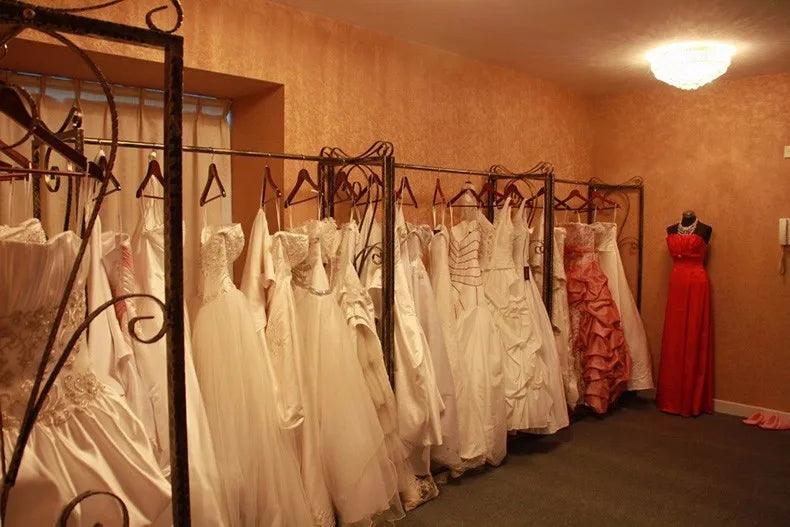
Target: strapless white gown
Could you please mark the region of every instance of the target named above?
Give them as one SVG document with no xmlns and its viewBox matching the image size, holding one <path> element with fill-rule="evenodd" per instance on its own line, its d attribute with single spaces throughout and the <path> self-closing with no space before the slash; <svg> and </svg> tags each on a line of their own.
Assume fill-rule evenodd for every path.
<svg viewBox="0 0 790 527">
<path fill-rule="evenodd" d="M 122 398 L 98 380 L 92 369 L 83 334 L 54 384 L 29 438 L 16 484 L 10 494 L 6 525 L 55 525 L 63 507 L 79 494 L 92 489 L 115 493 L 128 506 L 131 526 L 169 525 L 172 520 L 170 509 L 170 486 L 158 466 L 144 427 Z M 5 459 L 10 459 L 33 380 L 81 241 L 73 232 L 64 232 L 43 243 L 43 238 L 24 231 L 36 222 L 31 222 L 14 234 L 0 235 L 0 347 L 4 351 L 0 365 L 0 396 L 2 400 Z M 81 267 L 66 309 L 47 370 L 51 368 L 85 314 L 86 301 L 84 291 L 87 267 L 85 262 Z M 115 502 L 107 498 L 93 497 L 83 501 L 71 517 L 68 526 L 93 525 L 97 522 L 112 526 L 120 523 L 120 512 Z"/>
<path fill-rule="evenodd" d="M 299 473 L 297 457 L 292 439 L 280 426 L 270 372 L 265 361 L 264 351 L 246 298 L 234 285 L 229 272 L 230 267 L 242 250 L 245 238 L 239 224 L 203 228 L 201 250 L 202 304 L 196 316 L 192 338 L 196 371 L 205 400 L 208 419 L 218 464 L 222 502 L 231 526 L 300 526 L 311 524 L 311 517 Z"/>
<path fill-rule="evenodd" d="M 652 361 L 650 356 L 645 328 L 628 282 L 617 242 L 617 223 L 605 222 L 599 222 L 592 225 L 595 229 L 596 249 L 598 253 L 600 266 L 607 278 L 610 291 L 621 316 L 621 323 L 632 360 L 631 376 L 628 382 L 628 390 L 644 390 L 654 388 L 652 373 Z"/>
</svg>

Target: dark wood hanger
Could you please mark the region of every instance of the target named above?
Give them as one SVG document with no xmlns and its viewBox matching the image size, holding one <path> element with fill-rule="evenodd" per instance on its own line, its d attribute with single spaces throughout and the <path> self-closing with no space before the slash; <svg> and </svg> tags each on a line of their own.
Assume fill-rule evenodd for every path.
<svg viewBox="0 0 790 527">
<path fill-rule="evenodd" d="M 163 196 L 159 196 L 151 194 L 146 194 L 146 188 L 153 177 L 157 180 L 164 189 L 164 178 L 161 169 L 161 167 L 157 160 L 152 156 L 149 161 L 145 176 L 136 191 L 136 197 L 141 198 L 145 197 L 163 200 Z"/>
<path fill-rule="evenodd" d="M 397 200 L 402 203 L 403 193 L 405 189 L 410 199 L 411 199 L 411 203 L 407 203 L 407 205 L 415 206 L 413 208 L 418 208 L 417 200 L 408 179 L 405 175 L 401 180 L 398 188 L 395 193 L 396 199 Z"/>
<path fill-rule="evenodd" d="M 218 173 L 216 165 L 212 162 L 209 166 L 208 171 L 208 177 L 199 201 L 201 207 L 214 200 L 226 197 L 226 192 Z M 211 198 L 208 197 L 211 187 L 214 182 L 217 184 L 219 193 Z"/>
<path fill-rule="evenodd" d="M 437 177 L 436 180 L 435 188 L 433 196 L 432 206 L 436 206 L 437 204 L 441 204 L 446 205 L 447 201 L 443 192 L 440 182 L 440 178 Z M 437 196 L 440 199 L 437 202 Z"/>
<path fill-rule="evenodd" d="M 265 204 L 273 199 L 281 198 L 282 192 L 276 184 L 273 179 L 270 168 L 268 165 L 264 167 L 264 172 L 262 189 L 261 194 L 260 205 L 262 208 Z M 266 195 L 268 186 L 271 186 L 273 188 L 275 195 L 274 197 L 267 200 Z"/>
<path fill-rule="evenodd" d="M 561 199 L 557 201 L 555 208 L 562 210 L 580 210 L 590 206 L 590 201 L 585 197 L 581 193 L 578 189 L 573 189 L 570 193 L 565 199 Z M 573 207 L 570 205 L 570 201 L 575 198 L 580 199 L 582 203 L 578 207 Z"/>
<path fill-rule="evenodd" d="M 498 203 L 498 205 L 503 203 L 509 196 L 516 205 L 519 205 L 525 198 L 516 185 L 516 180 L 511 180 L 505 187 L 504 191 L 502 193 L 502 197 Z"/>
<path fill-rule="evenodd" d="M 614 207 L 615 208 L 619 207 L 619 204 L 615 201 L 608 198 L 601 192 L 596 190 L 590 193 L 589 200 L 588 202 L 592 205 L 596 198 L 601 203 L 606 206 Z"/>
<path fill-rule="evenodd" d="M 110 171 L 107 174 L 110 180 L 108 184 L 108 188 L 105 193 L 105 197 L 108 195 L 121 191 L 121 186 L 119 182 L 115 176 Z M 106 171 L 107 167 L 107 161 L 106 157 L 102 152 L 99 158 L 97 163 L 98 167 L 102 170 L 102 174 Z M 98 199 L 97 196 L 94 200 Z"/>
<path fill-rule="evenodd" d="M 312 179 L 308 170 L 303 168 L 298 172 L 296 183 L 284 202 L 284 208 L 287 208 L 292 205 L 312 200 L 317 198 L 318 194 L 314 196 L 294 202 L 293 199 L 297 194 L 302 185 L 306 182 L 316 193 L 320 193 L 320 188 Z"/>
<path fill-rule="evenodd" d="M 335 184 L 332 193 L 333 199 L 335 204 L 351 201 L 352 202 L 356 202 L 357 194 L 355 190 L 354 184 L 350 183 L 348 179 L 348 173 L 341 169 L 335 176 Z M 362 188 L 361 183 L 358 188 Z"/>
<path fill-rule="evenodd" d="M 2 152 L 12 160 L 19 166 L 24 168 L 28 168 L 33 167 L 29 159 L 15 149 L 10 147 L 4 142 L 0 139 L 0 148 L 2 148 Z"/>
<path fill-rule="evenodd" d="M 89 161 L 86 156 L 60 139 L 53 133 L 39 120 L 34 120 L 25 106 L 18 92 L 13 88 L 7 85 L 0 85 L 0 111 L 9 117 L 23 128 L 32 132 L 37 138 L 51 147 L 63 157 L 71 162 L 81 170 L 86 170 L 89 176 L 99 180 L 104 179 L 104 171 L 97 165 Z"/>
<path fill-rule="evenodd" d="M 458 192 L 455 196 L 448 201 L 447 206 L 453 206 L 460 198 L 466 194 L 470 194 L 474 197 L 476 201 L 476 205 L 459 205 L 459 207 L 475 207 L 486 206 L 486 204 L 482 201 L 480 197 L 473 187 L 469 186 L 466 186 Z M 467 185 L 471 185 L 471 183 L 467 181 Z"/>
<path fill-rule="evenodd" d="M 480 191 L 477 193 L 478 197 L 484 204 L 488 204 L 487 198 L 491 197 L 494 204 L 498 204 L 502 200 L 504 199 L 504 194 L 498 192 L 489 182 L 485 182 L 482 187 Z"/>
</svg>

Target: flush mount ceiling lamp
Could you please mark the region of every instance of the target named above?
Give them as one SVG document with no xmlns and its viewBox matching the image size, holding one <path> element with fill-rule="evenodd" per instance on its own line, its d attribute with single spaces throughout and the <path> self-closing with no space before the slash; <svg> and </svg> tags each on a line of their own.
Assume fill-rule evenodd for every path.
<svg viewBox="0 0 790 527">
<path fill-rule="evenodd" d="M 725 73 L 730 65 L 735 50 L 734 46 L 713 42 L 686 42 L 666 45 L 652 50 L 645 56 L 650 63 L 652 72 L 657 79 L 678 88 L 686 90 L 696 89 L 711 82 Z"/>
</svg>

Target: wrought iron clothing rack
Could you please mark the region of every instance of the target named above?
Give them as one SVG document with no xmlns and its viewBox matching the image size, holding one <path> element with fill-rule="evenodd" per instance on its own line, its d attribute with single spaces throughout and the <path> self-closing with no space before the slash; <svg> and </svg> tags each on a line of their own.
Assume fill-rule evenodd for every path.
<svg viewBox="0 0 790 527">
<path fill-rule="evenodd" d="M 336 171 L 351 166 L 380 166 L 383 185 L 384 216 L 383 229 L 382 270 L 382 311 L 380 321 L 382 348 L 385 364 L 391 384 L 394 388 L 394 241 L 395 208 L 394 191 L 394 161 L 392 144 L 384 141 L 376 141 L 362 155 L 350 156 L 337 147 L 323 147 L 319 155 L 291 153 L 276 153 L 260 151 L 219 148 L 197 145 L 182 145 L 182 152 L 205 154 L 248 157 L 270 159 L 318 162 L 318 206 L 322 217 L 334 215 L 334 175 Z M 118 140 L 117 147 L 152 150 L 162 150 L 164 145 L 153 142 Z M 86 145 L 105 145 L 109 143 L 109 139 L 92 137 L 82 137 L 82 143 Z"/>
<path fill-rule="evenodd" d="M 537 181 L 543 184 L 545 191 L 544 198 L 547 203 L 552 203 L 554 194 L 554 176 L 552 166 L 547 163 L 540 163 L 524 172 L 514 172 L 509 170 L 501 165 L 493 165 L 489 170 L 482 170 L 434 166 L 395 162 L 395 169 L 453 175 L 486 177 L 489 184 L 496 190 L 498 180 L 512 180 L 516 179 Z M 550 318 L 552 311 L 553 252 L 553 208 L 548 207 L 544 216 L 544 236 L 543 245 L 539 248 L 543 255 L 543 271 L 544 281 L 541 288 L 545 306 Z M 494 206 L 493 197 L 490 195 L 486 210 L 488 219 L 493 221 L 494 213 Z"/>
<path fill-rule="evenodd" d="M 608 197 L 617 194 L 623 201 L 626 216 L 623 222 L 624 227 L 630 212 L 631 204 L 627 192 L 636 192 L 639 212 L 637 228 L 638 232 L 636 237 L 621 237 L 622 232 L 618 231 L 618 246 L 627 245 L 637 250 L 637 287 L 636 298 L 637 308 L 641 311 L 643 275 L 644 241 L 644 206 L 645 192 L 643 179 L 639 177 L 635 177 L 623 183 L 608 183 L 595 178 L 586 181 L 569 179 L 555 178 L 553 182 L 587 187 L 588 200 L 594 191 L 600 191 Z M 593 209 L 586 209 L 588 217 L 588 222 L 592 222 Z"/>
</svg>

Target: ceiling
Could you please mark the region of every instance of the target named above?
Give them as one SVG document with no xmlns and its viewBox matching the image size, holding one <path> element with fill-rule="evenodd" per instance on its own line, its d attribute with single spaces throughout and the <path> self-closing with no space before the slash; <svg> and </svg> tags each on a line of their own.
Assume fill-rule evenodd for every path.
<svg viewBox="0 0 790 527">
<path fill-rule="evenodd" d="M 790 0 L 274 0 L 277 2 L 401 39 L 420 43 L 503 66 L 583 92 L 600 93 L 645 87 L 655 83 L 644 57 L 645 51 L 664 43 L 689 40 L 720 40 L 736 45 L 738 49 L 727 77 L 743 76 L 790 71 Z"/>
</svg>

